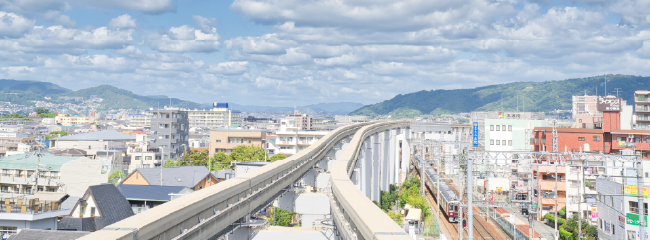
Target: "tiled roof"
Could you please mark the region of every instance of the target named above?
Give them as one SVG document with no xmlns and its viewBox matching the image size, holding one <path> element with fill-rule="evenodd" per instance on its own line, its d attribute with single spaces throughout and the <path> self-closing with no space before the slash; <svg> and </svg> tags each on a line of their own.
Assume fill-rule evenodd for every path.
<svg viewBox="0 0 650 240">
<path fill-rule="evenodd" d="M 175 186 L 181 186 L 193 188 L 203 179 L 209 174 L 209 170 L 204 166 L 182 166 L 180 167 L 150 168 L 142 168 L 136 169 L 146 180 L 150 185 Z M 162 177 L 162 183 L 160 182 Z"/>
<path fill-rule="evenodd" d="M 103 131 L 92 132 L 86 133 L 73 135 L 55 138 L 52 140 L 63 141 L 96 141 L 101 140 L 108 141 L 131 140 L 135 140 L 135 137 L 130 135 L 124 134 L 120 132 L 113 130 L 105 130 Z"/>
<path fill-rule="evenodd" d="M 106 225 L 112 224 L 123 219 L 134 215 L 129 203 L 126 199 L 121 193 L 114 185 L 110 184 L 104 184 L 102 185 L 97 185 L 89 187 L 93 197 L 95 201 L 103 219 Z"/>
<path fill-rule="evenodd" d="M 145 185 L 124 185 L 122 184 L 117 186 L 117 188 L 127 200 L 136 200 L 159 201 L 170 201 L 172 197 L 168 194 L 177 194 L 187 188 L 183 186 L 167 186 Z"/>
</svg>

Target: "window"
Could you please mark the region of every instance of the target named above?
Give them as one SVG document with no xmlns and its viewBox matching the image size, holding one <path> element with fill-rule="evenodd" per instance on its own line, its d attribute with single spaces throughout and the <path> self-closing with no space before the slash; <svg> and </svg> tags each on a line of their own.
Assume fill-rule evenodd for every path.
<svg viewBox="0 0 650 240">
<path fill-rule="evenodd" d="M 500 140 L 496 140 L 496 145 L 500 145 Z"/>
<path fill-rule="evenodd" d="M 625 141 L 625 138 L 623 137 L 618 137 L 616 138 L 617 140 L 615 141 L 620 142 Z"/>
<path fill-rule="evenodd" d="M 91 207 L 91 217 L 94 217 L 95 215 L 95 207 Z"/>
<path fill-rule="evenodd" d="M 641 138 L 634 138 L 634 142 L 637 143 L 641 143 Z"/>
<path fill-rule="evenodd" d="M 135 160 L 141 160 L 141 156 L 135 156 Z"/>
<path fill-rule="evenodd" d="M 649 177 L 649 173 L 647 172 L 645 172 L 645 178 L 648 178 Z"/>
<path fill-rule="evenodd" d="M 578 137 L 578 141 L 585 141 L 585 137 Z"/>
<path fill-rule="evenodd" d="M 506 140 L 502 140 L 502 145 L 505 146 L 506 146 Z"/>
<path fill-rule="evenodd" d="M 502 131 L 506 131 L 506 125 L 502 125 Z"/>
<path fill-rule="evenodd" d="M 508 131 L 512 131 L 512 125 L 508 125 Z"/>
<path fill-rule="evenodd" d="M 216 143 L 221 143 L 221 140 L 216 140 Z"/>
<path fill-rule="evenodd" d="M 492 138 L 490 141 L 490 145 L 494 145 L 494 141 Z"/>
<path fill-rule="evenodd" d="M 598 142 L 600 141 L 600 136 L 593 136 L 593 141 Z"/>
<path fill-rule="evenodd" d="M 633 213 L 638 214 L 638 202 L 629 201 L 628 203 L 629 209 L 630 212 Z"/>
<path fill-rule="evenodd" d="M 251 144 L 252 142 L 252 140 L 248 140 L 248 144 Z"/>
<path fill-rule="evenodd" d="M 79 213 L 79 217 L 81 218 L 83 217 L 85 212 L 86 206 L 81 206 L 80 209 Z"/>
<path fill-rule="evenodd" d="M 145 160 L 152 160 L 152 156 L 145 156 Z"/>
<path fill-rule="evenodd" d="M 490 131 L 494 131 L 494 125 L 490 125 Z"/>
<path fill-rule="evenodd" d="M 500 125 L 496 125 L 496 131 L 500 131 Z"/>
<path fill-rule="evenodd" d="M 512 146 L 512 140 L 508 140 L 508 146 Z"/>
<path fill-rule="evenodd" d="M 0 235 L 5 236 L 3 235 L 8 234 L 17 233 L 17 227 L 11 226 L 0 226 Z"/>
</svg>

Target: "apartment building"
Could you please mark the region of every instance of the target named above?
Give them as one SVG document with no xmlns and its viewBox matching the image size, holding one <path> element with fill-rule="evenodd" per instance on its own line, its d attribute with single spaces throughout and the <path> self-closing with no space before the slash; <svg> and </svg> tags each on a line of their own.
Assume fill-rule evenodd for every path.
<svg viewBox="0 0 650 240">
<path fill-rule="evenodd" d="M 128 125 L 132 127 L 150 127 L 151 123 L 152 113 L 149 111 L 145 111 L 145 113 L 141 114 L 135 114 L 129 115 L 130 119 L 129 117 Z"/>
<path fill-rule="evenodd" d="M 56 123 L 65 126 L 84 125 L 93 123 L 96 121 L 95 117 L 83 117 L 65 116 L 61 114 L 58 114 L 55 118 Z"/>
<path fill-rule="evenodd" d="M 313 128 L 313 122 L 314 122 L 313 118 L 306 114 L 301 114 L 300 110 L 295 110 L 293 114 L 288 115 L 285 119 L 290 120 L 292 120 L 293 125 L 299 129 L 297 130 L 312 130 Z"/>
<path fill-rule="evenodd" d="M 537 168 L 533 168 L 533 172 L 535 175 L 537 181 L 537 187 L 539 192 L 536 201 L 541 207 L 541 212 L 540 217 L 549 212 L 554 212 L 566 206 L 566 167 L 562 166 L 555 167 L 551 166 L 538 166 Z M 553 190 L 557 189 L 557 191 Z"/>
<path fill-rule="evenodd" d="M 313 143 L 319 140 L 329 132 L 323 131 L 306 131 L 302 130 L 304 124 L 303 119 L 294 117 L 289 118 L 281 120 L 280 130 L 276 132 L 277 137 L 276 141 L 276 145 L 279 149 L 279 153 L 283 153 L 287 155 L 292 155 L 306 148 Z"/>
<path fill-rule="evenodd" d="M 650 91 L 644 91 L 635 91 L 634 97 L 635 101 L 635 106 L 636 114 L 635 112 L 636 125 L 637 129 L 650 130 Z"/>
<path fill-rule="evenodd" d="M 234 111 L 230 109 L 228 103 L 217 103 L 215 102 L 212 109 L 206 110 L 188 110 L 189 126 L 192 128 L 196 127 L 212 129 L 232 126 L 235 125 L 240 125 L 244 122 L 239 111 Z"/>
<path fill-rule="evenodd" d="M 135 142 L 136 138 L 133 136 L 129 135 L 113 130 L 105 130 L 103 131 L 91 132 L 54 138 L 50 140 L 50 148 L 59 150 L 76 148 L 74 149 L 93 150 L 106 150 L 124 148 L 127 142 Z"/>
<path fill-rule="evenodd" d="M 235 146 L 242 145 L 251 145 L 260 147 L 265 149 L 266 143 L 266 130 L 240 129 L 214 129 L 210 131 L 208 147 L 210 156 L 218 152 L 224 152 L 229 155 Z"/>
<path fill-rule="evenodd" d="M 164 108 L 166 109 L 150 110 L 152 116 L 150 134 L 151 143 L 149 148 L 161 153 L 160 157 L 163 162 L 168 159 L 172 159 L 174 160 L 180 158 L 182 154 L 189 151 L 189 127 L 188 112 L 175 108 Z"/>
<path fill-rule="evenodd" d="M 108 179 L 108 174 L 103 172 L 102 166 L 101 162 L 84 157 L 56 156 L 44 151 L 41 154 L 40 159 L 34 154 L 25 155 L 23 154 L 6 157 L 0 161 L 0 192 L 6 193 L 25 194 L 33 194 L 38 181 L 38 191 L 51 192 L 62 192 L 70 194 L 72 196 L 81 196 L 88 186 L 93 185 L 106 183 Z M 37 163 L 41 163 L 41 168 L 45 167 L 47 170 L 40 171 L 38 179 L 35 178 L 36 168 Z"/>
<path fill-rule="evenodd" d="M 13 155 L 20 154 L 31 151 L 37 143 L 35 139 L 30 137 L 0 137 L 0 157 L 4 157 Z"/>
</svg>

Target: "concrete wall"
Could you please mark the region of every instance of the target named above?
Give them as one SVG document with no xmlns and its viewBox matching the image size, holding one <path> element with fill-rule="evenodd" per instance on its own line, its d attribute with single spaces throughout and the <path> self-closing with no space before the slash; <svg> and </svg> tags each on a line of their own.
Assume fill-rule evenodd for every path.
<svg viewBox="0 0 650 240">
<path fill-rule="evenodd" d="M 79 158 L 79 159 L 68 162 L 61 167 L 60 175 L 61 181 L 65 185 L 62 187 L 70 196 L 81 197 L 85 192 L 89 186 L 103 184 L 108 182 L 108 173 L 102 174 L 102 164 L 98 161 L 83 157 Z"/>
</svg>

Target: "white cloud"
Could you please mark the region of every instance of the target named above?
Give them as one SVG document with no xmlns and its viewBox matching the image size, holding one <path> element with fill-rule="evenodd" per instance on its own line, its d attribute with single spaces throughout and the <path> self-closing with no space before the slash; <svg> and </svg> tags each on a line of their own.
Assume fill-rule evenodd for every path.
<svg viewBox="0 0 650 240">
<path fill-rule="evenodd" d="M 112 19 L 111 20 L 108 24 L 108 27 L 112 29 L 137 29 L 138 27 L 137 22 L 136 24 L 136 19 L 132 18 L 129 14 L 124 14 L 122 15 Z"/>
<path fill-rule="evenodd" d="M 132 10 L 150 14 L 159 14 L 167 12 L 176 12 L 176 6 L 173 5 L 171 0 L 140 0 L 136 1 L 130 0 L 114 0 L 110 1 L 98 0 L 77 0 L 76 3 L 82 5 L 98 8 L 112 8 L 124 10 Z"/>
<path fill-rule="evenodd" d="M 213 29 L 211 33 L 204 33 L 200 30 L 192 28 L 186 25 L 178 27 L 171 27 L 168 32 L 160 36 L 153 36 L 149 38 L 151 46 L 154 49 L 163 52 L 211 52 L 218 51 L 221 45 L 219 40 L 220 36 L 216 33 L 216 29 Z"/>
<path fill-rule="evenodd" d="M 35 21 L 30 20 L 18 15 L 13 13 L 9 13 L 0 11 L 0 37 L 7 38 L 20 38 L 33 27 Z"/>
<path fill-rule="evenodd" d="M 240 75 L 246 72 L 248 72 L 248 62 L 244 61 L 240 62 L 223 62 L 216 65 L 212 65 L 208 67 L 205 72 L 212 73 L 217 73 L 225 75 Z"/>
<path fill-rule="evenodd" d="M 211 33 L 216 30 L 216 26 L 218 25 L 218 21 L 214 18 L 205 18 L 201 16 L 195 15 L 194 14 L 193 19 L 194 21 L 202 32 L 207 34 Z"/>
</svg>

